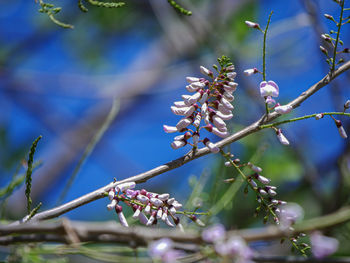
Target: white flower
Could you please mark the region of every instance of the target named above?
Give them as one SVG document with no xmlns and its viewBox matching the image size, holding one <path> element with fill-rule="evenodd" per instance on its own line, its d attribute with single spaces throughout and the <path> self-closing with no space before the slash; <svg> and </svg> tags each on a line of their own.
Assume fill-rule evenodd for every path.
<svg viewBox="0 0 350 263">
<path fill-rule="evenodd" d="M 261 97 L 268 97 L 266 96 L 278 97 L 279 93 L 279 88 L 277 84 L 273 81 L 269 80 L 271 81 L 265 82 L 267 81 L 262 81 L 260 84 L 260 91 Z"/>
</svg>

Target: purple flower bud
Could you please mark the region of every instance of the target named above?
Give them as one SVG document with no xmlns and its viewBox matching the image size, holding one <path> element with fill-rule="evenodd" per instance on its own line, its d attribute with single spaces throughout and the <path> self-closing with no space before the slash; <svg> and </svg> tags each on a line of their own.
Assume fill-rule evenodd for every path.
<svg viewBox="0 0 350 263">
<path fill-rule="evenodd" d="M 320 49 L 322 53 L 323 53 L 328 56 L 328 51 L 326 50 L 327 49 L 322 46 L 319 46 Z"/>
<path fill-rule="evenodd" d="M 229 72 L 231 73 L 227 73 L 227 78 L 231 79 L 232 81 L 236 76 L 237 75 L 236 72 Z"/>
<path fill-rule="evenodd" d="M 110 201 L 112 202 L 111 203 L 107 205 L 107 209 L 110 210 L 114 209 L 116 206 L 118 202 L 118 201 L 114 199 Z"/>
<path fill-rule="evenodd" d="M 248 162 L 248 166 L 255 172 L 257 173 L 261 173 L 263 171 L 262 168 L 259 167 L 255 165 L 250 162 Z"/>
<path fill-rule="evenodd" d="M 219 130 L 215 127 L 213 127 L 211 132 L 216 135 L 222 138 L 225 138 L 229 136 L 229 134 L 226 130 L 226 132 L 223 132 Z"/>
<path fill-rule="evenodd" d="M 149 219 L 148 218 L 148 223 L 147 221 L 146 226 L 149 226 L 153 224 L 155 220 L 156 216 L 156 213 L 158 212 L 154 211 L 153 211 Z"/>
<path fill-rule="evenodd" d="M 128 189 L 132 189 L 135 188 L 136 184 L 135 182 L 128 182 L 120 184 L 115 187 L 116 191 L 124 192 L 125 191 Z"/>
<path fill-rule="evenodd" d="M 340 136 L 345 139 L 347 138 L 347 135 L 345 130 L 343 126 L 342 125 L 341 121 L 340 120 L 336 120 L 335 122 L 339 132 Z"/>
<path fill-rule="evenodd" d="M 255 178 L 260 182 L 263 184 L 269 184 L 271 182 L 270 179 L 267 178 L 261 175 L 257 174 L 255 174 Z"/>
<path fill-rule="evenodd" d="M 144 225 L 146 225 L 148 221 L 148 220 L 147 216 L 143 213 L 141 212 L 138 217 L 141 224 L 142 223 Z"/>
<path fill-rule="evenodd" d="M 323 34 L 322 33 L 321 38 L 327 42 L 331 43 L 332 41 L 329 35 L 325 34 Z"/>
<path fill-rule="evenodd" d="M 163 201 L 166 201 L 168 199 L 170 195 L 168 193 L 164 193 L 164 194 L 157 195 L 159 196 L 157 198 Z"/>
<path fill-rule="evenodd" d="M 151 212 L 151 205 L 152 204 L 148 203 L 144 210 L 144 211 L 146 214 L 150 214 Z"/>
<path fill-rule="evenodd" d="M 244 70 L 244 75 L 249 76 L 253 75 L 254 74 L 258 73 L 258 72 L 257 68 L 251 68 L 253 69 L 248 69 Z"/>
<path fill-rule="evenodd" d="M 171 147 L 174 149 L 178 149 L 186 145 L 187 144 L 186 141 L 182 140 L 180 141 L 175 141 L 171 143 Z"/>
<path fill-rule="evenodd" d="M 138 194 L 140 195 L 137 195 L 136 199 L 137 197 L 137 201 L 138 199 L 141 203 L 145 204 L 148 204 L 149 200 L 150 199 L 146 196 L 142 194 Z"/>
<path fill-rule="evenodd" d="M 161 207 L 160 207 L 157 212 L 157 219 L 161 219 L 162 217 L 162 215 L 163 211 Z"/>
<path fill-rule="evenodd" d="M 177 130 L 179 131 L 187 127 L 191 124 L 192 124 L 193 120 L 190 118 L 184 118 L 180 120 L 176 125 Z"/>
<path fill-rule="evenodd" d="M 122 211 L 122 206 L 118 205 L 116 205 L 115 208 L 117 214 L 120 222 L 122 226 L 127 227 L 128 227 L 128 224 L 124 215 Z"/>
<path fill-rule="evenodd" d="M 275 112 L 277 112 L 279 114 L 286 114 L 292 111 L 293 107 L 289 105 L 281 105 L 283 106 L 278 106 L 274 108 Z"/>
<path fill-rule="evenodd" d="M 232 166 L 231 162 L 227 161 L 223 164 L 227 167 L 228 167 Z"/>
<path fill-rule="evenodd" d="M 200 66 L 200 71 L 201 73 L 210 77 L 213 77 L 213 72 L 206 68 L 202 66 Z"/>
<path fill-rule="evenodd" d="M 163 125 L 163 130 L 167 133 L 173 133 L 178 131 L 178 130 L 177 128 L 173 126 Z"/>
<path fill-rule="evenodd" d="M 163 203 L 160 199 L 156 198 L 151 198 L 150 201 L 154 206 L 158 207 L 163 205 Z"/>
<path fill-rule="evenodd" d="M 179 108 L 186 107 L 187 107 L 187 106 L 184 101 L 178 101 L 174 102 L 174 105 Z"/>
<path fill-rule="evenodd" d="M 288 140 L 283 134 L 281 130 L 282 129 L 278 129 L 276 132 L 277 137 L 281 144 L 285 145 L 289 145 L 290 144 Z"/>
<path fill-rule="evenodd" d="M 350 107 L 350 100 L 347 100 L 344 105 L 344 109 L 349 109 Z"/>
<path fill-rule="evenodd" d="M 193 124 L 197 129 L 199 127 L 201 120 L 201 114 L 199 113 L 197 113 L 194 120 Z"/>
<path fill-rule="evenodd" d="M 175 200 L 172 205 L 177 211 L 179 209 L 182 208 L 182 204 L 178 202 Z"/>
<path fill-rule="evenodd" d="M 260 25 L 257 23 L 249 21 L 245 21 L 245 23 L 249 28 L 253 28 L 258 29 L 260 28 Z"/>
<path fill-rule="evenodd" d="M 138 218 L 141 211 L 141 206 L 137 206 L 137 207 L 132 217 L 133 218 L 135 219 Z"/>
<path fill-rule="evenodd" d="M 170 205 L 172 205 L 174 203 L 175 199 L 176 198 L 171 198 L 167 200 L 167 204 Z"/>
<path fill-rule="evenodd" d="M 196 77 L 186 77 L 186 81 L 189 83 L 198 82 L 200 81 L 200 79 Z"/>
<path fill-rule="evenodd" d="M 209 148 L 211 152 L 216 153 L 218 153 L 220 150 L 220 148 L 216 146 L 207 138 L 206 138 L 203 140 L 203 144 Z"/>
</svg>

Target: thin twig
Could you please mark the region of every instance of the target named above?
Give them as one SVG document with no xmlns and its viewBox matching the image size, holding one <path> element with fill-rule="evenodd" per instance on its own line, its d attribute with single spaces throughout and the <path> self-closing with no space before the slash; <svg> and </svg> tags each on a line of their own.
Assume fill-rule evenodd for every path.
<svg viewBox="0 0 350 263">
<path fill-rule="evenodd" d="M 180 231 L 175 229 L 169 229 L 142 227 L 136 226 L 127 228 L 119 225 L 114 221 L 98 222 L 69 221 L 69 229 L 75 233 L 75 240 L 79 240 L 83 242 L 112 243 L 117 243 L 130 244 L 130 242 L 139 246 L 145 246 L 149 241 L 167 237 L 176 242 L 184 243 L 199 244 L 203 243 L 200 233 L 192 230 L 186 230 L 186 233 Z M 227 235 L 239 235 L 248 242 L 260 240 L 278 239 L 282 237 L 291 236 L 300 233 L 329 228 L 350 221 L 350 205 L 333 213 L 311 219 L 306 220 L 294 225 L 294 231 L 282 231 L 279 227 L 271 225 L 267 227 L 229 231 Z M 67 234 L 67 219 L 52 223 L 41 223 L 30 221 L 29 223 L 17 225 L 12 224 L 6 225 L 0 225 L 0 245 L 7 245 L 19 242 L 40 242 L 45 241 L 49 242 L 53 241 L 63 243 L 69 243 L 68 239 L 63 237 Z"/>
</svg>

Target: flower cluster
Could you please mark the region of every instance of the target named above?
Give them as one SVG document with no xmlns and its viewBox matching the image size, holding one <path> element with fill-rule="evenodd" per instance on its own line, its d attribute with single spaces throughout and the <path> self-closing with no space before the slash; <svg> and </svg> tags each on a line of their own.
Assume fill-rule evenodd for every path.
<svg viewBox="0 0 350 263">
<path fill-rule="evenodd" d="M 267 221 L 270 215 L 271 215 L 276 223 L 280 222 L 280 218 L 281 211 L 279 206 L 287 204 L 285 203 L 287 202 L 275 199 L 277 187 L 272 185 L 270 185 L 271 181 L 270 179 L 263 176 L 261 174 L 263 170 L 261 167 L 257 166 L 250 162 L 246 163 L 240 163 L 240 159 L 233 159 L 234 155 L 229 153 L 224 155 L 226 158 L 225 167 L 234 166 L 243 176 L 247 183 L 244 191 L 247 193 L 249 187 L 256 193 L 256 197 L 259 204 L 255 211 L 256 217 L 263 208 L 266 214 L 264 218 L 264 222 L 268 222 Z M 248 167 L 254 172 L 246 177 L 240 169 L 242 167 Z"/>
<path fill-rule="evenodd" d="M 140 190 L 134 190 L 136 185 L 135 182 L 121 183 L 108 191 L 108 196 L 111 202 L 107 206 L 108 211 L 115 209 L 121 225 L 128 227 L 128 224 L 123 213 L 123 207 L 118 203 L 122 202 L 133 209 L 134 213 L 132 217 L 139 220 L 143 224 L 147 226 L 156 225 L 160 220 L 172 227 L 178 226 L 181 230 L 182 228 L 179 217 L 175 216 L 178 209 L 182 208 L 182 204 L 178 202 L 175 198 L 170 198 L 169 193 L 160 194 L 149 192 L 144 189 Z M 172 219 L 172 223 L 170 219 Z"/>
<path fill-rule="evenodd" d="M 253 262 L 249 260 L 253 257 L 253 252 L 242 238 L 238 236 L 231 236 L 228 238 L 226 238 L 226 231 L 223 225 L 218 224 L 205 229 L 202 233 L 202 238 L 205 242 L 212 243 L 214 246 L 215 251 L 219 256 L 234 258 L 236 262 Z"/>
<path fill-rule="evenodd" d="M 189 84 L 186 88 L 188 92 L 195 93 L 192 95 L 182 95 L 182 101 L 176 101 L 170 110 L 175 114 L 184 117 L 174 126 L 163 125 L 165 133 L 172 133 L 179 132 L 184 133 L 175 137 L 171 145 L 174 150 L 189 144 L 196 148 L 200 141 L 214 153 L 220 152 L 218 148 L 207 138 L 200 140 L 200 133 L 203 128 L 208 131 L 222 138 L 228 137 L 229 133 L 225 121 L 229 120 L 233 117 L 232 110 L 234 108 L 231 103 L 234 99 L 233 92 L 235 91 L 238 84 L 234 82 L 236 75 L 234 71 L 234 66 L 230 63 L 219 60 L 221 67 L 220 71 L 218 70 L 218 76 L 214 78 L 214 73 L 210 70 L 202 66 L 200 68 L 200 72 L 211 79 L 192 77 L 185 78 Z M 205 126 L 200 126 L 203 120 Z M 192 143 L 188 142 L 192 137 Z M 189 129 L 192 124 L 193 129 Z"/>
</svg>

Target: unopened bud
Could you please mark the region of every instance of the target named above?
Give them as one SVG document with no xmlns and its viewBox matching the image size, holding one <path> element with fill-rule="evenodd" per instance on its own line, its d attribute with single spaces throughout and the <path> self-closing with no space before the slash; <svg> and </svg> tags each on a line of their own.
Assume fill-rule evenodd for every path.
<svg viewBox="0 0 350 263">
<path fill-rule="evenodd" d="M 248 27 L 258 29 L 260 28 L 260 25 L 257 23 L 249 21 L 245 21 L 245 23 Z"/>
<path fill-rule="evenodd" d="M 328 55 L 328 51 L 322 46 L 320 46 L 320 48 L 321 52 L 325 54 L 327 57 Z"/>
<path fill-rule="evenodd" d="M 345 130 L 343 126 L 342 125 L 341 121 L 340 120 L 336 120 L 335 123 L 338 129 L 338 131 L 341 137 L 345 139 L 347 138 L 347 135 Z"/>
</svg>

